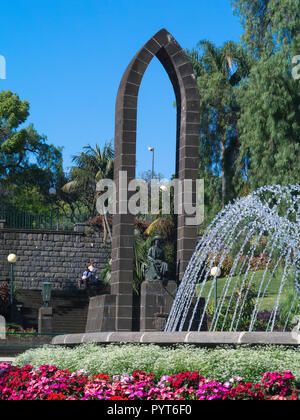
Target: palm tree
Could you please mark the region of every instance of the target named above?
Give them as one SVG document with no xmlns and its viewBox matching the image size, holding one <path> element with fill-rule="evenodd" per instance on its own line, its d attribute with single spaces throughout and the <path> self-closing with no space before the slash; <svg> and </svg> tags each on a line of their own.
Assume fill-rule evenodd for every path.
<svg viewBox="0 0 300 420">
<path fill-rule="evenodd" d="M 114 159 L 114 151 L 112 145 L 112 141 L 104 146 L 102 151 L 97 144 L 94 149 L 91 145 L 84 147 L 84 151 L 77 155 L 72 159 L 75 164 L 71 169 L 70 174 L 70 181 L 61 188 L 64 193 L 79 193 L 84 202 L 85 202 L 90 210 L 90 218 L 96 215 L 96 202 L 100 194 L 96 190 L 97 183 L 103 179 L 113 179 Z M 105 214 L 105 225 L 104 229 L 110 230 Z"/>
<path fill-rule="evenodd" d="M 62 188 L 64 192 L 74 192 L 83 191 L 91 187 L 95 192 L 97 182 L 102 179 L 113 179 L 114 152 L 111 143 L 105 145 L 102 152 L 98 144 L 94 148 L 89 145 L 84 147 L 84 152 L 82 152 L 78 155 L 74 156 L 72 160 L 76 165 L 71 168 L 71 181 L 64 185 Z"/>
</svg>

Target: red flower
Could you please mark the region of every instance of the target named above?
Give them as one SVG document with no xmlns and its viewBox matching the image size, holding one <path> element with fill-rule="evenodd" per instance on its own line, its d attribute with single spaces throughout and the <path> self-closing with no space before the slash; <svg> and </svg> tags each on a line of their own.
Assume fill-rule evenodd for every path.
<svg viewBox="0 0 300 420">
<path fill-rule="evenodd" d="M 51 393 L 46 400 L 64 400 L 67 398 L 61 393 Z"/>
</svg>

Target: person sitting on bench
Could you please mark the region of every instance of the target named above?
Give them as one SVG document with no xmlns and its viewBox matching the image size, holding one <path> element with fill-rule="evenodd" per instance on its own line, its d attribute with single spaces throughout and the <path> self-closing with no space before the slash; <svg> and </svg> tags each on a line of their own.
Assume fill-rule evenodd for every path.
<svg viewBox="0 0 300 420">
<path fill-rule="evenodd" d="M 95 282 L 96 282 L 97 278 L 96 276 L 97 268 L 96 269 L 95 264 L 93 260 L 91 260 L 90 265 L 88 268 L 88 269 L 91 274 L 89 280 Z"/>
<path fill-rule="evenodd" d="M 79 290 L 85 290 L 86 290 L 88 283 L 89 280 L 92 274 L 89 269 L 90 268 L 86 267 L 81 278 L 81 280 L 78 280 L 78 286 Z M 81 288 L 82 282 L 83 284 L 83 289 Z"/>
</svg>

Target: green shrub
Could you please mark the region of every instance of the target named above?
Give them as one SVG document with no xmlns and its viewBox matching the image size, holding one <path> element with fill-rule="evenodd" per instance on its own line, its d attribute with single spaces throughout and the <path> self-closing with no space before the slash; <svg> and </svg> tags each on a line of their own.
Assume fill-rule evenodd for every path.
<svg viewBox="0 0 300 420">
<path fill-rule="evenodd" d="M 199 371 L 201 375 L 221 381 L 225 381 L 236 375 L 242 377 L 248 381 L 255 382 L 259 381 L 263 373 L 267 372 L 291 370 L 299 382 L 300 380 L 300 354 L 298 349 L 272 346 L 260 346 L 255 347 L 243 346 L 237 348 L 225 347 L 218 347 L 214 349 L 201 348 L 187 345 L 179 345 L 175 347 L 162 347 L 155 345 L 116 345 L 98 346 L 94 344 L 89 344 L 71 348 L 56 346 L 46 346 L 42 348 L 29 350 L 18 357 L 16 361 L 17 365 L 21 366 L 29 364 L 37 368 L 43 364 L 54 365 L 59 368 L 66 368 L 73 372 L 82 369 L 88 370 L 92 375 L 100 372 L 111 375 L 119 375 L 123 373 L 131 373 L 137 369 L 154 373 L 156 380 L 165 375 L 177 374 L 183 371 Z"/>
</svg>

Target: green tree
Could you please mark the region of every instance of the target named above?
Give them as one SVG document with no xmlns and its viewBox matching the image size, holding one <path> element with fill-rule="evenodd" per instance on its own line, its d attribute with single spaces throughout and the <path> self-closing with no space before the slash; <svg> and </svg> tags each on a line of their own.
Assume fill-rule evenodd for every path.
<svg viewBox="0 0 300 420">
<path fill-rule="evenodd" d="M 251 60 L 241 46 L 233 42 L 226 42 L 221 48 L 217 48 L 213 43 L 205 40 L 198 43 L 200 49 L 189 52 L 190 59 L 193 65 L 197 79 L 200 95 L 201 117 L 200 140 L 200 176 L 205 179 L 205 189 L 206 195 L 205 199 L 207 212 L 215 215 L 217 211 L 236 195 L 236 190 L 233 180 L 235 169 L 235 162 L 238 155 L 239 143 L 239 136 L 237 125 L 240 110 L 236 98 L 236 88 L 249 73 L 251 64 Z"/>
<path fill-rule="evenodd" d="M 289 50 L 292 44 L 299 42 L 300 34 L 300 0 L 232 0 L 235 14 L 239 16 L 244 29 L 242 40 L 247 47 L 258 60 L 263 56 L 269 57 L 278 51 L 284 49 Z"/>
<path fill-rule="evenodd" d="M 291 78 L 288 63 L 279 53 L 267 59 L 262 59 L 252 70 L 248 84 L 246 89 L 242 89 L 238 100 L 242 110 L 239 122 L 241 144 L 239 162 L 241 167 L 246 171 L 248 180 L 252 189 L 269 184 L 278 183 L 282 185 L 299 182 L 300 166 L 300 99 L 295 81 Z"/>
<path fill-rule="evenodd" d="M 96 215 L 96 203 L 98 196 L 96 189 L 97 183 L 102 179 L 113 179 L 114 159 L 114 152 L 111 143 L 104 145 L 102 152 L 98 145 L 94 148 L 89 145 L 85 147 L 83 152 L 73 157 L 73 161 L 75 164 L 71 169 L 68 182 L 63 185 L 61 189 L 64 194 L 75 194 L 86 210 L 86 213 L 90 218 Z"/>
<path fill-rule="evenodd" d="M 238 126 L 241 144 L 238 169 L 246 173 L 252 190 L 263 185 L 276 183 L 285 184 L 299 182 L 300 158 L 300 109 L 299 82 L 292 79 L 292 55 L 299 54 L 300 44 L 300 0 L 233 0 L 235 11 L 240 17 L 245 30 L 242 39 L 246 48 L 252 53 L 256 61 L 251 70 L 249 77 L 240 88 L 238 101 L 241 111 Z"/>
<path fill-rule="evenodd" d="M 32 125 L 25 127 L 21 127 L 26 121 L 29 115 L 29 103 L 20 99 L 18 95 L 9 91 L 0 91 L 0 178 L 1 190 L 9 191 L 9 201 L 6 196 L 1 202 L 1 206 L 14 205 L 21 209 L 28 210 L 27 206 L 31 207 L 36 195 L 40 194 L 40 200 L 39 208 L 47 195 L 50 185 L 54 183 L 57 176 L 62 170 L 62 158 L 61 149 L 57 148 L 52 145 L 47 143 L 47 137 L 38 133 Z"/>
</svg>

